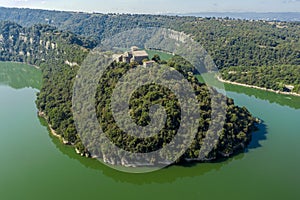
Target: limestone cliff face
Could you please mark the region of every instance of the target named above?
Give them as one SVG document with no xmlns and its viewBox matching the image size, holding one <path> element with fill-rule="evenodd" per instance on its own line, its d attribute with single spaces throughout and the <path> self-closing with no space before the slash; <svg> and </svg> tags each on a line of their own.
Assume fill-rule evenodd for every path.
<svg viewBox="0 0 300 200">
<path fill-rule="evenodd" d="M 39 64 L 43 61 L 51 59 L 59 60 L 64 56 L 67 65 L 74 66 L 78 65 L 76 61 L 69 58 L 67 46 L 70 45 L 77 45 L 77 43 L 83 44 L 84 42 L 79 38 L 70 33 L 65 33 L 47 25 L 35 25 L 31 27 L 21 27 L 21 26 L 11 22 L 0 22 L 0 61 L 12 61 L 23 62 L 31 64 Z"/>
</svg>

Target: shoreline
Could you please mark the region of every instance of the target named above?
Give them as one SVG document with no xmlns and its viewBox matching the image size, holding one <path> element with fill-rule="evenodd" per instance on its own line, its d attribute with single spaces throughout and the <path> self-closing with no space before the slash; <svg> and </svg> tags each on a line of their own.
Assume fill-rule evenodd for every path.
<svg viewBox="0 0 300 200">
<path fill-rule="evenodd" d="M 68 141 L 64 139 L 61 135 L 57 134 L 57 132 L 51 127 L 50 123 L 47 122 L 47 117 L 44 112 L 43 112 L 39 110 L 38 109 L 37 115 L 42 118 L 46 120 L 47 126 L 48 127 L 50 131 L 49 133 L 53 136 L 59 139 L 60 141 L 63 145 L 67 145 L 73 147 L 74 150 L 76 154 L 77 154 L 82 157 L 85 157 L 94 159 L 96 157 L 91 157 L 88 153 L 84 152 L 82 152 L 78 149 L 75 146 L 75 144 Z"/>
<path fill-rule="evenodd" d="M 47 124 L 51 134 L 55 137 L 59 139 L 63 144 L 68 145 L 74 146 L 74 144 L 72 144 L 68 141 L 64 139 L 61 135 L 57 134 L 57 133 L 51 126 L 47 121 L 47 117 L 44 112 L 38 111 L 38 116 L 41 117 L 46 120 Z"/>
<path fill-rule="evenodd" d="M 262 90 L 275 93 L 278 94 L 280 94 L 287 95 L 300 97 L 300 94 L 292 92 L 286 92 L 278 91 L 271 89 L 269 89 L 253 85 L 251 85 L 235 82 L 230 81 L 222 79 L 220 76 L 216 76 L 217 80 L 223 83 L 227 83 L 229 84 L 241 86 L 251 88 Z"/>
<path fill-rule="evenodd" d="M 46 120 L 48 126 L 50 130 L 50 133 L 54 136 L 60 139 L 63 139 L 61 138 L 63 137 L 56 133 L 56 132 L 47 121 L 47 118 L 44 112 L 38 111 L 38 116 L 41 117 Z"/>
</svg>

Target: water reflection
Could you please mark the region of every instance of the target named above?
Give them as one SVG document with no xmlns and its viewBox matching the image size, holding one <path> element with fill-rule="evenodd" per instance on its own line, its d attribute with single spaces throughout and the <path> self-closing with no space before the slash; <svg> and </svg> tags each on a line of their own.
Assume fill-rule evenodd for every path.
<svg viewBox="0 0 300 200">
<path fill-rule="evenodd" d="M 259 143 L 262 141 L 266 140 L 267 138 L 267 128 L 266 124 L 262 121 L 262 123 L 258 125 L 258 131 L 257 131 L 252 134 L 252 138 L 251 142 L 246 150 L 247 153 L 250 149 L 254 149 L 262 147 L 263 146 Z"/>
<path fill-rule="evenodd" d="M 232 91 L 241 94 L 245 94 L 249 96 L 254 96 L 254 97 L 259 99 L 268 101 L 270 103 L 274 103 L 278 104 L 282 106 L 286 106 L 297 109 L 300 109 L 300 97 L 289 95 L 277 94 L 275 93 L 262 90 L 260 90 L 252 88 L 243 87 L 235 85 L 225 84 L 225 87 L 227 91 Z"/>
<path fill-rule="evenodd" d="M 41 86 L 42 79 L 41 72 L 40 70 L 32 66 L 30 66 L 25 64 L 6 62 L 0 62 L 0 85 L 7 85 L 15 89 L 30 88 L 39 89 Z"/>
</svg>

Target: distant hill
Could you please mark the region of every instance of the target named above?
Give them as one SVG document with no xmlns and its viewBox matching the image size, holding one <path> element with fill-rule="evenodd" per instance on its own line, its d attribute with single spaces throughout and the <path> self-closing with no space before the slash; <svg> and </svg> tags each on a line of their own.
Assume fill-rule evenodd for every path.
<svg viewBox="0 0 300 200">
<path fill-rule="evenodd" d="M 248 12 L 203 12 L 199 13 L 195 13 L 175 14 L 169 14 L 172 15 L 185 16 L 206 17 L 226 18 L 226 17 L 234 19 L 256 20 L 275 21 L 297 22 L 300 22 L 300 12 L 270 12 L 266 13 Z"/>
<path fill-rule="evenodd" d="M 106 38 L 121 32 L 135 28 L 158 27 L 170 28 L 177 31 L 181 31 L 193 36 L 196 41 L 205 48 L 212 57 L 219 68 L 234 66 L 253 66 L 276 65 L 287 64 L 296 65 L 300 65 L 300 22 L 270 22 L 206 18 L 153 15 L 111 14 L 92 13 L 70 12 L 41 10 L 10 8 L 0 8 L 0 20 L 7 20 L 15 22 L 25 27 L 32 26 L 36 24 L 46 24 L 57 27 L 58 30 L 67 31 L 86 37 L 90 40 L 95 40 L 97 43 Z"/>
</svg>

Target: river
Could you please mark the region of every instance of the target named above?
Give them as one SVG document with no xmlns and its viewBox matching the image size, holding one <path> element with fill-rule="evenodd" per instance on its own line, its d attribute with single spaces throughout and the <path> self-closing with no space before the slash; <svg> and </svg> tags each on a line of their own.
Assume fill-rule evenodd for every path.
<svg viewBox="0 0 300 200">
<path fill-rule="evenodd" d="M 40 83 L 40 72 L 32 67 L 14 63 L 0 63 L 0 157 L 1 161 L 0 170 L 0 199 L 6 200 L 65 199 L 168 199 L 288 199 L 295 199 L 300 196 L 299 186 L 300 182 L 300 147 L 298 143 L 300 139 L 300 97 L 286 96 L 260 90 L 225 84 L 227 95 L 235 100 L 236 104 L 247 107 L 254 116 L 263 120 L 260 130 L 253 134 L 253 140 L 249 148 L 243 153 L 221 162 L 202 164 L 195 164 L 188 166 L 172 166 L 159 171 L 147 174 L 128 174 L 116 171 L 94 160 L 78 156 L 71 147 L 62 145 L 57 138 L 51 136 L 45 122 L 37 117 L 37 109 L 35 103 L 36 96 Z"/>
</svg>

